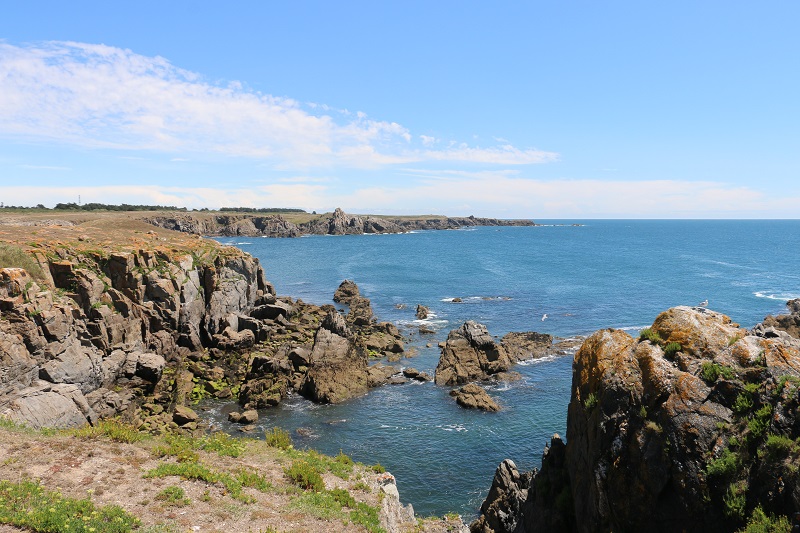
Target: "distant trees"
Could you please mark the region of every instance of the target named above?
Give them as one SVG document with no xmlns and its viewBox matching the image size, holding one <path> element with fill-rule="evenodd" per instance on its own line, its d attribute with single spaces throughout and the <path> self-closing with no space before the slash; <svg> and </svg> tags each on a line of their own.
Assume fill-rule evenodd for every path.
<svg viewBox="0 0 800 533">
<path fill-rule="evenodd" d="M 117 205 L 97 203 L 87 203 L 81 205 L 74 203 L 59 203 L 55 205 L 54 210 L 69 210 L 92 211 L 100 210 L 117 211 L 188 211 L 185 207 L 151 205 L 141 205 L 123 204 Z"/>
<path fill-rule="evenodd" d="M 288 208 L 262 208 L 240 207 L 222 207 L 218 210 L 221 212 L 241 212 L 274 213 L 305 213 L 306 211 L 302 209 Z"/>
</svg>

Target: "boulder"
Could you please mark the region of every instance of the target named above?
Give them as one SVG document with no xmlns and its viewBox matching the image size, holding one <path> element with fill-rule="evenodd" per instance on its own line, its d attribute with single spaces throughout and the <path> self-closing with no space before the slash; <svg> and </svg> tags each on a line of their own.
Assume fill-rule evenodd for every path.
<svg viewBox="0 0 800 533">
<path fill-rule="evenodd" d="M 500 406 L 490 397 L 483 388 L 475 384 L 471 383 L 457 389 L 450 391 L 450 395 L 454 397 L 459 406 L 470 409 L 475 409 L 492 412 L 496 412 L 500 410 Z"/>
<path fill-rule="evenodd" d="M 435 382 L 440 385 L 458 385 L 467 383 L 472 381 L 488 379 L 491 375 L 508 370 L 512 363 L 502 345 L 496 343 L 487 330 L 485 325 L 471 321 L 463 323 L 461 328 L 451 331 L 443 347 L 440 359 L 435 372 Z"/>
<path fill-rule="evenodd" d="M 0 398 L 0 416 L 35 429 L 48 428 L 67 428 L 80 427 L 96 421 L 97 415 L 92 409 L 78 386 L 73 384 L 55 384 L 37 381 L 30 386 Z"/>
<path fill-rule="evenodd" d="M 408 378 L 418 381 L 425 382 L 433 380 L 427 373 L 420 371 L 412 367 L 408 367 L 403 370 L 403 375 Z"/>
<path fill-rule="evenodd" d="M 364 393 L 368 390 L 369 384 L 366 354 L 346 338 L 338 335 L 324 328 L 320 328 L 317 332 L 311 354 L 310 366 L 301 386 L 301 394 L 314 401 L 325 403 L 338 403 Z"/>
<path fill-rule="evenodd" d="M 174 411 L 172 419 L 179 426 L 184 426 L 191 423 L 195 423 L 199 420 L 199 416 L 195 411 L 188 407 L 184 406 L 177 406 Z"/>
<path fill-rule="evenodd" d="M 415 315 L 417 319 L 422 320 L 427 319 L 429 315 L 430 311 L 428 307 L 424 306 L 425 305 L 418 304 L 416 308 L 416 310 Z"/>
</svg>

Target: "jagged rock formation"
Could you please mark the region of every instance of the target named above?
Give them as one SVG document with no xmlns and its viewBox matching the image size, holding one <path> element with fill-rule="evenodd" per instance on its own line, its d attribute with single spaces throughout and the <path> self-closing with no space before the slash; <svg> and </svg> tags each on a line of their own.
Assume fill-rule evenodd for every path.
<svg viewBox="0 0 800 533">
<path fill-rule="evenodd" d="M 440 385 L 460 385 L 474 381 L 493 379 L 506 379 L 511 377 L 505 374 L 515 362 L 556 354 L 563 355 L 563 351 L 553 348 L 553 336 L 532 332 L 511 332 L 504 336 L 499 343 L 490 335 L 485 325 L 468 320 L 458 329 L 451 331 L 443 347 L 440 359 L 436 369 L 435 382 Z"/>
<path fill-rule="evenodd" d="M 286 220 L 279 215 L 262 216 L 244 215 L 216 215 L 212 217 L 204 217 L 187 214 L 177 213 L 175 214 L 158 215 L 145 218 L 144 220 L 152 225 L 171 230 L 200 235 L 229 236 L 298 237 L 304 233 L 294 224 Z"/>
<path fill-rule="evenodd" d="M 162 228 L 200 235 L 227 236 L 297 237 L 301 235 L 343 235 L 385 233 L 398 233 L 416 230 L 432 230 L 455 229 L 478 226 L 534 226 L 534 222 L 527 220 L 506 220 L 470 217 L 411 217 L 395 218 L 383 216 L 349 215 L 338 208 L 332 213 L 316 216 L 308 221 L 297 224 L 288 221 L 281 215 L 218 214 L 180 213 L 161 214 L 142 218 L 148 223 Z"/>
<path fill-rule="evenodd" d="M 401 369 L 368 373 L 367 355 L 401 354 L 404 346 L 396 327 L 375 321 L 368 299 L 359 297 L 352 320 L 346 320 L 331 306 L 318 307 L 276 295 L 257 260 L 239 250 L 196 238 L 165 236 L 149 231 L 145 240 L 128 231 L 122 234 L 136 243 L 125 246 L 121 237 L 98 248 L 96 241 L 107 229 L 72 227 L 53 227 L 57 240 L 42 240 L 33 251 L 44 270 L 44 279 L 34 280 L 25 270 L 14 268 L 0 269 L 0 414 L 35 427 L 81 425 L 122 412 L 131 423 L 153 430 L 166 426 L 194 429 L 196 422 L 173 416 L 176 407 L 209 396 L 228 398 L 237 396 L 246 409 L 274 406 L 292 389 L 316 401 L 336 403 L 384 383 Z"/>
<path fill-rule="evenodd" d="M 638 340 L 619 330 L 601 330 L 587 338 L 575 357 L 565 450 L 548 459 L 560 445 L 554 439 L 540 472 L 534 472 L 530 483 L 516 482 L 516 494 L 527 488 L 522 506 L 518 499 L 495 497 L 484 502 L 482 517 L 472 525 L 474 531 L 687 531 L 691 530 L 730 531 L 742 526 L 757 505 L 769 513 L 788 515 L 800 508 L 800 475 L 796 466 L 800 457 L 800 341 L 786 333 L 762 325 L 747 332 L 724 315 L 702 308 L 676 307 L 662 313 Z"/>
<path fill-rule="evenodd" d="M 512 364 L 504 348 L 493 340 L 485 325 L 471 321 L 467 321 L 459 328 L 450 332 L 443 348 L 440 360 L 435 371 L 435 383 L 439 385 L 460 385 L 479 380 L 485 380 L 491 375 L 506 371 Z"/>
<path fill-rule="evenodd" d="M 252 308 L 257 299 L 273 290 L 255 259 L 228 248 L 212 260 L 189 254 L 172 256 L 160 250 L 78 252 L 62 246 L 46 253 L 42 260 L 47 280 L 36 282 L 23 269 L 0 269 L 0 349 L 3 359 L 0 374 L 0 411 L 8 417 L 35 426 L 71 426 L 95 421 L 98 415 L 127 409 L 136 391 L 153 392 L 165 368 L 166 358 L 179 359 L 191 352 L 217 344 L 222 333 L 238 330 L 238 319 Z M 124 391 L 113 390 L 122 384 Z"/>
</svg>

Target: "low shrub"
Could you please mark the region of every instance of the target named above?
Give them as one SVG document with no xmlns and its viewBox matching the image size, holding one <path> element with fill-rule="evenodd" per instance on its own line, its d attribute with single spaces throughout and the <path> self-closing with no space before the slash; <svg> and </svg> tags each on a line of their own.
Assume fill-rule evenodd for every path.
<svg viewBox="0 0 800 533">
<path fill-rule="evenodd" d="M 709 384 L 716 382 L 720 376 L 729 380 L 734 378 L 735 374 L 731 368 L 712 362 L 704 362 L 701 368 L 700 377 Z"/>
<path fill-rule="evenodd" d="M 753 511 L 746 526 L 736 533 L 790 533 L 792 529 L 792 525 L 786 516 L 781 516 L 767 515 L 759 505 Z"/>
<path fill-rule="evenodd" d="M 273 427 L 272 429 L 265 432 L 265 437 L 266 441 L 269 446 L 281 449 L 286 450 L 292 447 L 292 442 L 290 434 L 286 431 L 277 427 Z"/>
<path fill-rule="evenodd" d="M 669 342 L 664 348 L 664 353 L 666 357 L 671 358 L 677 353 L 681 351 L 682 347 L 680 343 L 676 342 Z"/>
<path fill-rule="evenodd" d="M 651 342 L 654 344 L 659 344 L 663 343 L 663 339 L 660 337 L 659 333 L 651 328 L 646 328 L 642 330 L 641 329 L 639 339 L 642 340 L 646 340 Z"/>
<path fill-rule="evenodd" d="M 284 471 L 289 479 L 304 490 L 310 490 L 316 492 L 322 492 L 325 488 L 324 483 L 319 472 L 310 465 L 307 461 L 302 460 L 298 460 L 293 462 L 291 466 Z"/>
<path fill-rule="evenodd" d="M 709 462 L 705 469 L 708 476 L 727 477 L 736 472 L 739 461 L 738 455 L 727 448 L 722 451 L 719 457 Z"/>
<path fill-rule="evenodd" d="M 185 492 L 181 487 L 175 486 L 170 486 L 165 488 L 156 495 L 154 499 L 162 501 L 170 505 L 183 506 L 189 505 L 190 501 L 186 496 Z"/>
</svg>

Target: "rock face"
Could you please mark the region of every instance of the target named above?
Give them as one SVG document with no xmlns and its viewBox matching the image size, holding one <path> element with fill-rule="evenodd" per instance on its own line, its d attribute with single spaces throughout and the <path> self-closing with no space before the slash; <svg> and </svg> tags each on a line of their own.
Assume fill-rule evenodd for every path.
<svg viewBox="0 0 800 533">
<path fill-rule="evenodd" d="M 442 350 L 441 356 L 435 372 L 435 383 L 439 385 L 460 385 L 474 381 L 487 379 L 492 375 L 507 371 L 512 364 L 504 348 L 496 342 L 489 334 L 486 326 L 472 321 L 467 321 L 458 329 L 451 331 Z"/>
<path fill-rule="evenodd" d="M 638 340 L 619 330 L 601 330 L 588 338 L 575 356 L 571 399 L 568 411 L 566 447 L 551 461 L 543 461 L 542 470 L 534 473 L 521 511 L 515 511 L 516 526 L 494 531 L 550 531 L 559 530 L 598 531 L 732 531 L 742 526 L 757 504 L 768 513 L 787 515 L 800 509 L 800 479 L 796 465 L 800 457 L 800 416 L 800 340 L 762 326 L 748 332 L 723 315 L 703 308 L 676 307 L 660 314 Z M 474 524 L 475 529 L 494 522 L 489 499 L 483 517 Z M 515 509 L 514 505 L 497 503 L 505 509 Z M 755 335 L 768 329 L 771 335 Z M 557 448 L 554 440 L 550 454 Z"/>
<path fill-rule="evenodd" d="M 470 409 L 475 409 L 492 412 L 496 412 L 500 410 L 500 406 L 488 394 L 483 388 L 473 383 L 470 383 L 460 388 L 452 390 L 449 394 L 454 397 L 458 405 Z"/>
<path fill-rule="evenodd" d="M 258 261 L 234 249 L 221 249 L 223 253 L 207 261 L 191 255 L 173 255 L 154 249 L 135 252 L 79 252 L 61 246 L 55 252 L 55 257 L 43 263 L 55 291 L 41 285 L 23 270 L 14 268 L 0 269 L 0 409 L 1 414 L 35 427 L 77 425 L 95 421 L 97 414 L 87 400 L 94 391 L 106 391 L 94 395 L 99 409 L 107 415 L 112 407 L 126 408 L 130 401 L 113 397 L 107 389 L 114 384 L 152 393 L 161 378 L 169 358 L 179 358 L 184 354 L 218 344 L 219 334 L 228 332 L 231 347 L 253 343 L 238 332 L 239 317 L 247 315 L 257 300 L 273 290 L 266 281 Z"/>
</svg>

